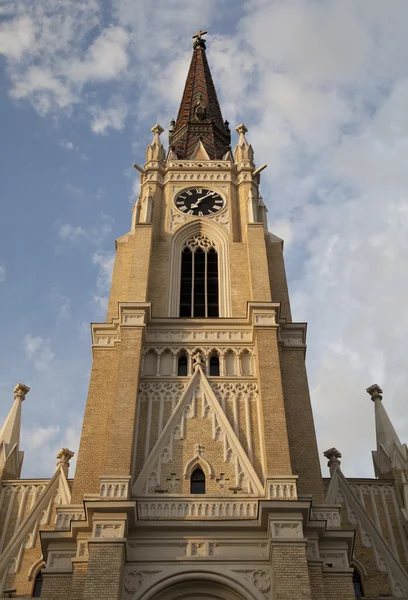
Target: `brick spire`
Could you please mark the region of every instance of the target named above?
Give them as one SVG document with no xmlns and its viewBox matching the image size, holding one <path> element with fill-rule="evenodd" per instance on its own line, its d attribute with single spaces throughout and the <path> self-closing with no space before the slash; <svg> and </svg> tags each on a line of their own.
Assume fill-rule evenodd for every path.
<svg viewBox="0 0 408 600">
<path fill-rule="evenodd" d="M 170 145 L 175 151 L 179 159 L 191 158 L 200 138 L 210 159 L 221 159 L 226 153 L 230 145 L 230 133 L 228 122 L 224 123 L 206 55 L 205 48 L 205 41 L 202 37 L 203 32 L 199 31 L 194 37 L 193 54 L 180 107 L 175 125 L 170 134 Z"/>
</svg>

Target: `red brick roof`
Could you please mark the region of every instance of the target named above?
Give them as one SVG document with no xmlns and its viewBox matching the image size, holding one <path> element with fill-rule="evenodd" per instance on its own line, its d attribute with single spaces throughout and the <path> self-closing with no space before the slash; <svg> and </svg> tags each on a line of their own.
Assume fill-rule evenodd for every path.
<svg viewBox="0 0 408 600">
<path fill-rule="evenodd" d="M 226 152 L 230 144 L 230 134 L 228 126 L 224 124 L 215 88 L 206 56 L 204 39 L 200 39 L 195 42 L 193 54 L 175 127 L 170 142 L 179 158 L 186 159 L 191 157 L 200 138 L 207 152 L 211 159 L 221 159 Z"/>
</svg>

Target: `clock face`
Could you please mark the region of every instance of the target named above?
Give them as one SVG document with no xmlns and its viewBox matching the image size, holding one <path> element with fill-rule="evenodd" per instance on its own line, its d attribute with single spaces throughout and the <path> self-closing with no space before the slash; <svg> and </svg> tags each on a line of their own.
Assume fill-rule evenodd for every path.
<svg viewBox="0 0 408 600">
<path fill-rule="evenodd" d="M 222 209 L 224 205 L 224 201 L 220 195 L 215 191 L 204 188 L 191 188 L 182 192 L 176 197 L 175 202 L 176 207 L 185 214 L 197 216 L 203 216 L 215 214 Z"/>
</svg>

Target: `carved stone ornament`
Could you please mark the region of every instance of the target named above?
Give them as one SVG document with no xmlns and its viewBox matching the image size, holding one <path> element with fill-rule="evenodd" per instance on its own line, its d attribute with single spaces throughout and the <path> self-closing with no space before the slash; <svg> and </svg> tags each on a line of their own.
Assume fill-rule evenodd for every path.
<svg viewBox="0 0 408 600">
<path fill-rule="evenodd" d="M 234 572 L 241 575 L 255 587 L 255 589 L 262 593 L 262 594 L 267 600 L 271 596 L 269 595 L 271 587 L 270 579 L 270 575 L 269 571 L 261 569 L 256 570 L 234 570 Z"/>
<path fill-rule="evenodd" d="M 170 217 L 169 227 L 170 233 L 174 229 L 180 225 L 182 225 L 187 219 L 185 215 L 177 211 L 172 208 L 171 210 Z"/>
<path fill-rule="evenodd" d="M 160 573 L 160 571 L 151 571 L 141 570 L 137 567 L 131 566 L 126 566 L 125 568 L 124 579 L 123 600 L 128 600 L 138 598 L 143 588 L 150 579 L 154 576 Z"/>
<path fill-rule="evenodd" d="M 72 557 L 76 554 L 71 551 L 50 551 L 48 555 L 47 564 L 47 568 L 70 569 L 72 569 Z"/>
<path fill-rule="evenodd" d="M 257 518 L 258 503 L 255 501 L 233 501 L 229 496 L 225 499 L 219 499 L 216 501 L 187 501 L 183 500 L 171 501 L 167 500 L 159 501 L 138 501 L 138 517 L 141 519 L 172 519 L 176 518 L 191 519 L 199 518 L 200 520 L 205 519 L 211 520 L 216 519 L 253 519 Z"/>
<path fill-rule="evenodd" d="M 339 460 L 342 456 L 340 452 L 335 448 L 334 447 L 327 450 L 323 453 L 326 458 L 328 458 L 328 462 L 327 465 L 329 469 L 332 476 L 336 468 L 340 468 L 341 461 Z"/>
<path fill-rule="evenodd" d="M 26 394 L 30 391 L 30 387 L 24 384 L 20 383 L 19 383 L 15 386 L 14 391 L 14 399 L 19 399 L 23 401 L 25 398 Z"/>
<path fill-rule="evenodd" d="M 298 538 L 303 538 L 302 527 L 301 522 L 287 521 L 282 521 L 280 522 L 271 522 L 271 530 L 272 538 L 283 538 L 287 539 Z"/>
<path fill-rule="evenodd" d="M 196 330 L 147 330 L 146 335 L 146 341 L 151 342 L 200 342 L 223 341 L 227 342 L 231 341 L 238 342 L 252 342 L 252 330 L 208 330 L 198 329 Z"/>
<path fill-rule="evenodd" d="M 199 351 L 198 351 L 192 356 L 193 364 L 193 369 L 195 370 L 199 367 L 201 367 L 204 372 L 205 368 L 205 363 L 203 354 Z"/>
<path fill-rule="evenodd" d="M 275 311 L 272 312 L 267 314 L 256 314 L 255 317 L 255 324 L 259 326 L 271 326 L 276 324 Z"/>
<path fill-rule="evenodd" d="M 94 538 L 119 538 L 124 537 L 124 524 L 120 523 L 97 523 L 94 527 Z"/>
<path fill-rule="evenodd" d="M 371 396 L 372 401 L 374 401 L 377 399 L 382 400 L 382 398 L 383 390 L 376 384 L 372 385 L 366 389 L 367 393 Z"/>
</svg>

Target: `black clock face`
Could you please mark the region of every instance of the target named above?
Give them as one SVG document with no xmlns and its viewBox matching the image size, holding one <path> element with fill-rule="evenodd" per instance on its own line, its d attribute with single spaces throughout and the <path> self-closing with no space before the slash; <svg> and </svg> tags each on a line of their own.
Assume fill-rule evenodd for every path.
<svg viewBox="0 0 408 600">
<path fill-rule="evenodd" d="M 176 197 L 175 203 L 177 208 L 185 214 L 197 216 L 202 216 L 215 214 L 223 208 L 224 202 L 221 196 L 215 191 L 204 188 L 189 188 L 191 189 L 185 190 Z"/>
</svg>

